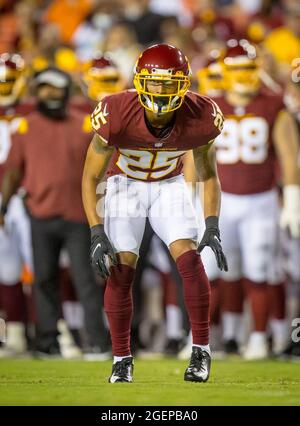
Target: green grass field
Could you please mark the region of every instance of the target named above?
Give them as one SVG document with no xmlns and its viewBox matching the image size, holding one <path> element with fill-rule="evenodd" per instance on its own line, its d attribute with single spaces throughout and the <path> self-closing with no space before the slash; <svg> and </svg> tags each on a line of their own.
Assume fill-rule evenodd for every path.
<svg viewBox="0 0 300 426">
<path fill-rule="evenodd" d="M 0 405 L 95 405 L 100 406 L 107 405 L 111 406 L 134 405 L 193 405 L 197 406 L 206 405 L 300 405 L 300 364 L 276 361 L 258 362 L 244 362 L 239 360 L 223 361 L 213 361 L 211 380 L 205 384 L 183 382 L 183 375 L 187 362 L 165 359 L 157 361 L 135 360 L 135 382 L 131 384 L 110 384 L 106 382 L 111 370 L 111 362 L 91 363 L 78 361 L 0 360 Z"/>
</svg>

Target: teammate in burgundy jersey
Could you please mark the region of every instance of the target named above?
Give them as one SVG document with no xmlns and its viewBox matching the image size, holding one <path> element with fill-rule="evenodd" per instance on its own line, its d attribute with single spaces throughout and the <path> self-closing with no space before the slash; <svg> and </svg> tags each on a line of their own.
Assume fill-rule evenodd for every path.
<svg viewBox="0 0 300 426">
<path fill-rule="evenodd" d="M 109 54 L 103 54 L 99 52 L 95 54 L 92 59 L 83 64 L 82 68 L 82 72 L 78 81 L 82 94 L 78 96 L 73 96 L 71 99 L 71 105 L 89 114 L 88 118 L 90 119 L 90 115 L 99 102 L 106 96 L 112 94 L 117 93 L 125 89 L 126 85 L 124 78 L 115 63 L 110 58 Z"/>
<path fill-rule="evenodd" d="M 299 169 L 296 162 L 298 149 L 298 138 L 295 123 L 291 115 L 285 110 L 281 97 L 261 88 L 255 48 L 246 41 L 230 40 L 223 65 L 226 90 L 224 97 L 218 98 L 218 102 L 226 119 L 222 133 L 215 141 L 219 177 L 222 187 L 222 205 L 221 226 L 224 247 L 228 257 L 229 273 L 221 280 L 224 338 L 228 351 L 233 350 L 241 321 L 243 298 L 242 284 L 245 284 L 253 314 L 253 329 L 244 356 L 248 359 L 265 358 L 267 354 L 266 330 L 269 310 L 272 319 L 270 323 L 273 334 L 274 349 L 277 353 L 283 346 L 285 337 L 284 328 L 284 287 L 282 283 L 283 277 L 277 260 L 279 209 L 276 187 L 276 165 L 279 160 L 281 166 L 284 188 L 283 208 L 281 218 L 281 224 L 289 229 L 294 238 L 300 234 L 300 219 L 299 214 L 300 204 Z"/>
<path fill-rule="evenodd" d="M 228 95 L 218 99 L 218 103 L 226 119 L 222 133 L 216 142 L 217 153 L 218 171 L 223 191 L 228 193 L 240 195 L 247 194 L 255 194 L 270 190 L 275 186 L 277 177 L 276 172 L 277 154 L 274 142 L 274 127 L 279 114 L 284 107 L 282 96 L 275 95 L 266 90 L 261 90 L 249 103 L 244 106 L 234 105 L 228 101 Z M 245 140 L 244 144 L 240 143 L 238 135 L 242 134 Z"/>
<path fill-rule="evenodd" d="M 21 273 L 24 262 L 30 270 L 32 266 L 31 257 L 30 228 L 29 222 L 20 197 L 15 195 L 8 206 L 4 206 L 0 197 L 0 297 L 2 308 L 4 310 L 7 323 L 7 341 L 1 352 L 1 356 L 8 356 L 23 353 L 26 348 L 24 320 L 25 306 L 25 301 L 21 281 Z M 17 54 L 2 53 L 0 57 L 0 71 L 1 75 L 0 84 L 0 188 L 5 168 L 5 163 L 11 148 L 11 138 L 18 128 L 23 126 L 23 117 L 33 109 L 33 105 L 21 102 L 22 93 L 25 85 L 24 72 L 24 62 L 21 56 Z M 4 228 L 4 215 L 7 211 Z"/>
<path fill-rule="evenodd" d="M 185 380 L 201 382 L 208 380 L 210 371 L 209 320 L 210 287 L 198 252 L 207 244 L 215 253 L 219 268 L 227 270 L 227 264 L 219 240 L 218 220 L 220 201 L 220 189 L 215 167 L 213 141 L 220 133 L 223 123 L 223 116 L 217 105 L 209 99 L 187 91 L 190 85 L 190 68 L 186 57 L 176 47 L 162 44 L 149 47 L 140 56 L 136 64 L 134 82 L 136 91 L 127 91 L 104 98 L 92 114 L 92 124 L 96 133 L 88 150 L 83 177 L 83 199 L 92 234 L 91 261 L 97 271 L 104 277 L 108 277 L 104 303 L 109 322 L 114 358 L 114 363 L 109 382 L 132 382 L 133 362 L 129 345 L 132 310 L 131 289 L 141 241 L 147 216 L 155 233 L 165 242 L 177 264 L 183 282 L 184 296 L 193 335 L 193 346 L 190 364 L 184 375 Z M 181 171 L 181 157 L 189 150 L 193 150 L 196 168 L 200 179 L 204 182 L 205 214 L 207 227 L 201 243 L 197 246 L 197 222 Z M 104 174 L 113 154 L 112 162 L 108 172 L 105 206 L 104 225 L 96 210 L 97 201 L 96 186 Z"/>
</svg>

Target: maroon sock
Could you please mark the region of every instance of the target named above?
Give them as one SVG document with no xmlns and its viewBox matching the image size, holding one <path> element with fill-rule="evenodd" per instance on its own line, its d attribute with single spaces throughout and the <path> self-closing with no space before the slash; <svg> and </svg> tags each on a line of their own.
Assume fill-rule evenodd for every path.
<svg viewBox="0 0 300 426">
<path fill-rule="evenodd" d="M 286 297 L 285 284 L 283 283 L 279 283 L 281 284 L 267 285 L 268 296 L 269 308 L 270 317 L 273 319 L 281 320 L 285 319 L 286 309 Z"/>
<path fill-rule="evenodd" d="M 132 294 L 132 285 L 134 277 L 135 269 L 127 265 L 120 264 L 116 267 L 110 267 L 110 275 L 107 281 L 104 297 L 104 306 L 108 319 L 112 343 L 113 355 L 116 356 L 125 356 L 130 354 L 130 332 L 133 309 Z"/>
<path fill-rule="evenodd" d="M 220 306 L 221 302 L 220 295 L 220 290 L 219 279 L 215 279 L 210 281 L 211 289 L 211 302 L 210 317 L 210 321 L 211 325 L 215 325 L 216 326 L 220 324 Z"/>
<path fill-rule="evenodd" d="M 243 310 L 244 296 L 244 291 L 243 287 L 242 280 L 232 281 L 225 281 L 221 279 L 220 280 L 221 306 L 222 312 L 228 312 L 233 313 L 242 314 Z"/>
<path fill-rule="evenodd" d="M 1 285 L 2 305 L 4 311 L 6 315 L 6 321 L 13 322 L 24 322 L 25 318 L 25 298 L 23 292 L 22 283 L 18 283 L 13 285 Z"/>
<path fill-rule="evenodd" d="M 176 283 L 173 278 L 171 274 L 172 273 L 166 273 L 160 272 L 161 281 L 163 286 L 164 298 L 164 306 L 171 305 L 177 306 L 179 305 L 178 301 L 177 292 L 177 288 Z"/>
<path fill-rule="evenodd" d="M 256 283 L 248 279 L 244 280 L 246 287 L 247 294 L 250 304 L 252 313 L 253 321 L 253 327 L 254 331 L 261 332 L 265 332 L 267 327 L 269 311 L 268 313 L 268 307 L 269 305 L 268 300 L 267 283 Z"/>
<path fill-rule="evenodd" d="M 183 282 L 184 299 L 190 322 L 193 338 L 193 344 L 206 345 L 209 343 L 209 320 L 210 298 L 210 285 L 200 257 L 195 250 L 191 250 L 178 257 L 176 263 Z"/>
</svg>

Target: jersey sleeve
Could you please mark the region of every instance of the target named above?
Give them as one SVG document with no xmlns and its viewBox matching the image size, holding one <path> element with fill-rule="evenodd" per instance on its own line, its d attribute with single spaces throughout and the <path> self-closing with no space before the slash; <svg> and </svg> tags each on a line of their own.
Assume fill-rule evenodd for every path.
<svg viewBox="0 0 300 426">
<path fill-rule="evenodd" d="M 12 135 L 12 143 L 10 151 L 7 159 L 5 163 L 6 170 L 7 168 L 11 168 L 18 169 L 23 171 L 24 170 L 25 158 L 25 140 L 26 138 L 22 132 L 18 132 Z"/>
<path fill-rule="evenodd" d="M 106 97 L 101 101 L 100 101 L 95 109 L 91 115 L 91 122 L 93 130 L 109 145 L 111 144 L 111 140 L 112 134 L 113 129 L 111 124 L 112 114 L 112 103 L 110 97 Z"/>
<path fill-rule="evenodd" d="M 219 136 L 222 131 L 224 122 L 224 117 L 222 112 L 220 108 L 216 102 L 213 100 L 208 98 L 207 119 L 208 126 L 206 138 L 207 140 L 207 144 L 211 142 L 218 136 Z"/>
</svg>

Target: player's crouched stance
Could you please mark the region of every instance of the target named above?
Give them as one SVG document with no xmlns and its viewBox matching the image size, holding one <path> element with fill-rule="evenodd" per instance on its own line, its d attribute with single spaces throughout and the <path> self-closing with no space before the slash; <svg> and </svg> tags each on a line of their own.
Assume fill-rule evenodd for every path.
<svg viewBox="0 0 300 426">
<path fill-rule="evenodd" d="M 182 278 L 184 298 L 193 336 L 193 347 L 190 363 L 183 378 L 188 381 L 204 382 L 208 380 L 210 372 L 211 356 L 209 344 L 209 326 L 210 286 L 199 254 L 206 245 L 214 251 L 219 268 L 227 271 L 227 263 L 221 247 L 218 220 L 220 205 L 220 186 L 216 171 L 213 141 L 220 133 L 223 123 L 222 113 L 212 100 L 189 91 L 191 73 L 188 61 L 181 51 L 171 45 L 159 44 L 147 48 L 140 56 L 136 64 L 134 82 L 136 90 L 131 90 L 105 97 L 92 114 L 92 124 L 96 132 L 87 154 L 82 183 L 84 205 L 91 228 L 91 261 L 96 271 L 107 281 L 104 299 L 104 305 L 109 323 L 114 358 L 114 362 L 109 382 L 133 382 L 133 360 L 130 348 L 130 333 L 132 313 L 132 284 L 147 216 L 154 231 L 168 247 Z M 193 150 L 195 164 L 200 180 L 204 185 L 204 212 L 206 220 L 206 230 L 201 241 L 197 246 L 197 221 L 182 173 L 182 156 L 189 150 Z M 108 165 L 104 224 L 96 212 L 96 187 L 103 177 Z"/>
</svg>

